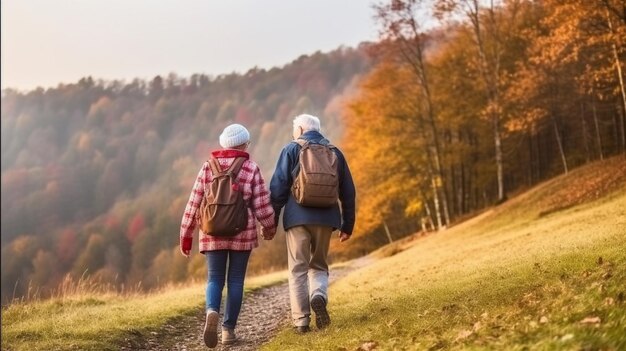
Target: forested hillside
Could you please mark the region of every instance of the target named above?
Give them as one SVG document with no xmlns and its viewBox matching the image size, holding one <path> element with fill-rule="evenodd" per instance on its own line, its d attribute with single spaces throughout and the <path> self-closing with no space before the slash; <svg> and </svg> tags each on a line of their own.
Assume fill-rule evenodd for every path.
<svg viewBox="0 0 626 351">
<path fill-rule="evenodd" d="M 178 253 L 178 235 L 180 220 L 196 175 L 211 149 L 218 147 L 218 136 L 226 125 L 237 122 L 245 125 L 251 132 L 251 155 L 260 165 L 268 182 L 280 148 L 291 139 L 291 120 L 297 114 L 305 112 L 322 115 L 325 133 L 335 141 L 342 133 L 340 118 L 343 98 L 351 95 L 359 78 L 371 65 L 364 46 L 357 49 L 342 48 L 332 52 L 302 56 L 284 67 L 267 70 L 253 69 L 244 74 L 232 74 L 210 77 L 205 75 L 156 77 L 149 81 L 100 81 L 87 77 L 74 84 L 61 84 L 55 88 L 21 92 L 5 90 L 2 96 L 2 297 L 22 296 L 29 290 L 55 288 L 68 272 L 76 279 L 84 275 L 119 288 L 133 286 L 151 287 L 167 282 L 178 282 L 193 277 L 202 278 L 205 273 L 203 257 L 197 254 L 189 261 Z M 280 247 L 280 241 L 265 244 L 267 253 L 252 256 L 251 270 L 268 270 L 283 263 L 285 255 L 272 255 L 271 244 Z"/>
<path fill-rule="evenodd" d="M 359 207 L 356 234 L 366 236 L 348 246 L 338 245 L 337 249 L 366 252 L 371 248 L 420 230 L 446 227 L 539 182 L 591 161 L 626 152 L 626 90 L 626 5 L 623 0 L 584 1 L 527 0 L 488 1 L 470 0 L 391 0 L 376 7 L 381 39 L 375 51 L 379 63 L 361 83 L 358 96 L 352 99 L 346 112 L 346 131 L 344 147 L 359 189 Z M 428 18 L 441 18 L 442 27 L 430 30 Z"/>
</svg>

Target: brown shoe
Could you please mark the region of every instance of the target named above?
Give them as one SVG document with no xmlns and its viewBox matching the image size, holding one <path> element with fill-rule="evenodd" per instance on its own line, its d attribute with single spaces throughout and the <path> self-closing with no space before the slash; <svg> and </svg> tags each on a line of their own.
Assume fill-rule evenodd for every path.
<svg viewBox="0 0 626 351">
<path fill-rule="evenodd" d="M 311 330 L 309 326 L 294 326 L 294 329 L 297 334 L 304 334 L 310 332 Z"/>
<path fill-rule="evenodd" d="M 319 295 L 315 295 L 311 300 L 311 307 L 315 313 L 316 325 L 318 329 L 323 329 L 327 327 L 330 323 L 330 317 L 327 310 L 326 306 L 326 302 L 324 298 Z"/>
<path fill-rule="evenodd" d="M 237 337 L 234 330 L 226 327 L 222 327 L 222 344 L 227 345 L 233 344 L 237 341 Z"/>
<path fill-rule="evenodd" d="M 205 345 L 210 348 L 213 348 L 217 346 L 217 327 L 219 320 L 219 314 L 215 311 L 208 310 L 206 315 L 206 319 L 204 328 L 203 337 Z"/>
</svg>

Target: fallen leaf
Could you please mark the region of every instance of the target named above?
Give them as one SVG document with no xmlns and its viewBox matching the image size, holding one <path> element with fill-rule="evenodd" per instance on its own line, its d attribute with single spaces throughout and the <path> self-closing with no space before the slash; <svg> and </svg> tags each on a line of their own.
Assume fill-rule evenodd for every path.
<svg viewBox="0 0 626 351">
<path fill-rule="evenodd" d="M 614 304 L 615 302 L 613 298 L 609 297 L 607 297 L 604 301 L 605 305 L 609 305 L 609 306 Z"/>
<path fill-rule="evenodd" d="M 591 272 L 587 270 L 585 270 L 582 274 L 583 277 L 589 277 L 591 274 Z"/>
<path fill-rule="evenodd" d="M 567 334 L 560 338 L 562 339 L 559 339 L 563 342 L 569 341 L 570 340 L 574 338 L 574 335 L 570 333 L 571 334 Z"/>
<path fill-rule="evenodd" d="M 378 345 L 378 343 L 374 341 L 366 341 L 368 342 L 364 342 L 357 350 L 358 351 L 370 351 L 375 349 Z"/>
<path fill-rule="evenodd" d="M 479 320 L 478 322 L 474 323 L 473 327 L 473 331 L 475 332 L 479 330 L 481 327 L 482 329 L 482 325 Z"/>
<path fill-rule="evenodd" d="M 481 314 L 482 319 L 483 318 L 487 318 L 488 317 L 488 313 L 487 312 L 483 312 L 485 313 Z"/>
<path fill-rule="evenodd" d="M 602 265 L 603 263 L 603 258 L 600 256 L 599 255 L 597 262 L 598 265 Z"/>
<path fill-rule="evenodd" d="M 397 325 L 398 319 L 394 319 L 392 320 L 388 322 L 387 321 L 387 326 L 390 327 L 394 326 L 396 323 Z"/>
<path fill-rule="evenodd" d="M 456 341 L 462 340 L 467 338 L 473 334 L 473 332 L 469 330 L 463 330 L 459 332 L 455 340 Z"/>
<path fill-rule="evenodd" d="M 587 317 L 585 318 L 578 323 L 585 324 L 596 324 L 601 323 L 601 319 L 598 317 Z"/>
<path fill-rule="evenodd" d="M 535 321 L 531 321 L 530 320 L 529 325 L 534 328 L 538 326 L 538 323 Z"/>
<path fill-rule="evenodd" d="M 542 316 L 539 321 L 542 324 L 544 324 L 548 322 L 548 318 L 546 316 Z"/>
</svg>

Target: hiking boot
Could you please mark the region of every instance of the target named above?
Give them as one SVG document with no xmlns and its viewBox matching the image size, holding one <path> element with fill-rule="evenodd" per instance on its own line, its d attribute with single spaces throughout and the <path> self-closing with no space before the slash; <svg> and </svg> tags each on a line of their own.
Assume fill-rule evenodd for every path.
<svg viewBox="0 0 626 351">
<path fill-rule="evenodd" d="M 318 329 L 322 329 L 326 327 L 330 324 L 330 317 L 327 310 L 326 306 L 326 302 L 324 298 L 319 295 L 315 295 L 311 300 L 311 307 L 315 313 L 316 325 Z"/>
<path fill-rule="evenodd" d="M 311 331 L 311 330 L 309 326 L 294 326 L 296 333 L 301 334 L 307 333 Z"/>
<path fill-rule="evenodd" d="M 217 343 L 217 327 L 219 320 L 219 315 L 216 311 L 208 310 L 206 316 L 206 318 L 203 335 L 204 342 L 207 347 L 212 348 L 216 347 Z"/>
<path fill-rule="evenodd" d="M 233 329 L 226 327 L 222 327 L 222 344 L 227 345 L 234 344 L 237 340 L 237 338 L 234 329 Z"/>
</svg>

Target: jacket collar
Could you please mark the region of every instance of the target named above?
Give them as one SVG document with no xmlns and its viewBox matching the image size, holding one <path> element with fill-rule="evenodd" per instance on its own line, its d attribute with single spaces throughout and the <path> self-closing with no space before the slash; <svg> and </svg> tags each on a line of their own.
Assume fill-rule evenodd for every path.
<svg viewBox="0 0 626 351">
<path fill-rule="evenodd" d="M 217 150 L 212 152 L 211 155 L 216 158 L 233 158 L 242 157 L 246 159 L 249 159 L 249 155 L 247 152 L 239 150 L 229 149 L 220 149 L 222 150 Z"/>
<path fill-rule="evenodd" d="M 309 141 L 314 141 L 323 139 L 324 137 L 320 132 L 316 131 L 307 131 L 300 136 L 299 139 L 303 139 Z"/>
</svg>

